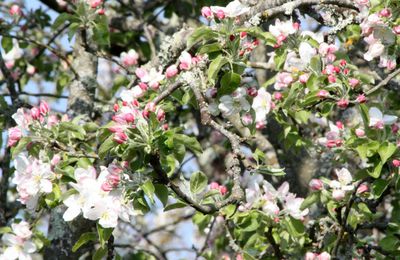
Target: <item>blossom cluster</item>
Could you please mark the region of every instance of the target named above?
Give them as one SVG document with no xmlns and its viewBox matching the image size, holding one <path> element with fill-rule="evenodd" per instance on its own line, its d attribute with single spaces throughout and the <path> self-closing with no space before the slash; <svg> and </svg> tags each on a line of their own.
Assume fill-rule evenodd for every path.
<svg viewBox="0 0 400 260">
<path fill-rule="evenodd" d="M 23 204 L 27 206 L 28 209 L 32 210 L 36 209 L 39 199 L 41 195 L 51 193 L 53 188 L 52 185 L 52 181 L 56 178 L 55 174 L 52 169 L 55 164 L 58 163 L 59 159 L 58 160 L 56 155 L 53 159 L 51 163 L 44 162 L 31 156 L 28 157 L 26 154 L 20 153 L 14 161 L 15 171 L 15 175 L 12 181 L 17 187 L 17 191 L 19 196 L 18 200 Z"/>
<path fill-rule="evenodd" d="M 12 233 L 7 233 L 2 236 L 2 241 L 6 247 L 0 255 L 0 260 L 12 260 L 17 259 L 32 260 L 32 254 L 36 252 L 38 249 L 36 245 L 32 240 L 32 236 L 33 234 L 30 227 L 29 223 L 24 221 L 19 222 L 11 224 Z"/>
<path fill-rule="evenodd" d="M 112 228 L 116 227 L 118 223 L 118 219 L 125 221 L 129 221 L 131 216 L 135 215 L 131 204 L 127 200 L 124 188 L 120 183 L 123 177 L 123 167 L 113 163 L 107 167 L 101 166 L 100 172 L 97 177 L 96 169 L 92 167 L 85 168 L 77 168 L 74 173 L 76 183 L 69 183 L 76 192 L 65 199 L 63 202 L 68 208 L 64 213 L 63 218 L 66 221 L 71 221 L 82 213 L 84 218 L 98 222 L 103 228 Z"/>
<path fill-rule="evenodd" d="M 271 183 L 255 176 L 254 175 L 245 190 L 246 196 L 246 204 L 240 206 L 239 210 L 248 210 L 254 208 L 262 208 L 266 215 L 272 217 L 275 221 L 279 221 L 279 217 L 289 215 L 296 219 L 303 219 L 308 214 L 309 210 L 307 209 L 302 210 L 301 205 L 304 200 L 303 198 L 299 198 L 294 194 L 289 192 L 289 184 L 285 182 L 276 190 Z"/>
</svg>

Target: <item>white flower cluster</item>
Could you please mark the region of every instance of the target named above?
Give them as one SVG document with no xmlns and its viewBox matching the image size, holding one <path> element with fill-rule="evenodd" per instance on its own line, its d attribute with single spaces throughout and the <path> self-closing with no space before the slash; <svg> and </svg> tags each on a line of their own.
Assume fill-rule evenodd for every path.
<svg viewBox="0 0 400 260">
<path fill-rule="evenodd" d="M 12 260 L 16 259 L 25 260 L 31 260 L 32 258 L 31 254 L 35 253 L 37 250 L 37 246 L 31 241 L 32 233 L 30 229 L 29 223 L 25 222 L 24 220 L 19 223 L 14 223 L 11 225 L 12 233 L 7 233 L 2 236 L 2 242 L 6 247 L 3 252 L 0 256 L 0 260 Z"/>
<path fill-rule="evenodd" d="M 125 221 L 129 221 L 134 214 L 132 205 L 127 202 L 124 191 L 119 184 L 122 172 L 122 169 L 114 164 L 112 164 L 107 168 L 102 165 L 100 175 L 97 177 L 96 171 L 92 166 L 87 169 L 79 168 L 75 170 L 74 176 L 77 183 L 70 183 L 71 185 L 77 192 L 64 200 L 64 204 L 69 208 L 64 213 L 63 217 L 65 221 L 70 221 L 76 218 L 81 213 L 83 213 L 83 217 L 90 220 L 97 221 L 103 228 L 113 228 L 117 226 L 119 218 Z"/>
</svg>

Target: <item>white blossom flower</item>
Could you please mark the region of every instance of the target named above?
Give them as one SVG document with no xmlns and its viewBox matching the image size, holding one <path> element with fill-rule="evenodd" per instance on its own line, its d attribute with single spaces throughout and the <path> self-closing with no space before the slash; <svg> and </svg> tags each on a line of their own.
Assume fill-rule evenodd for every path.
<svg viewBox="0 0 400 260">
<path fill-rule="evenodd" d="M 2 241 L 5 246 L 7 246 L 3 252 L 0 256 L 0 260 L 12 260 L 17 259 L 24 260 L 28 260 L 32 259 L 31 254 L 36 252 L 37 248 L 35 244 L 30 240 L 32 233 L 30 230 L 29 224 L 24 221 L 19 222 L 21 223 L 16 224 L 16 223 L 12 224 L 12 230 L 13 234 L 7 233 L 2 236 Z"/>
<path fill-rule="evenodd" d="M 385 115 L 376 107 L 371 107 L 369 110 L 369 119 L 370 117 L 369 126 L 371 127 L 375 127 L 379 129 L 381 129 L 385 126 L 383 125 L 390 125 L 394 124 L 397 120 L 397 116 L 391 115 Z"/>
<path fill-rule="evenodd" d="M 218 106 L 219 110 L 221 111 L 223 115 L 228 117 L 234 114 L 238 113 L 243 110 L 245 111 L 249 111 L 250 107 L 250 105 L 246 98 L 246 92 L 243 88 L 239 88 L 231 95 L 225 95 L 220 98 L 220 102 L 221 102 Z"/>
<path fill-rule="evenodd" d="M 231 2 L 225 7 L 217 6 L 212 6 L 210 7 L 212 12 L 215 13 L 216 13 L 220 10 L 222 10 L 224 13 L 226 17 L 235 18 L 245 13 L 249 12 L 250 8 L 245 5 L 243 5 L 239 0 L 235 0 Z"/>
<path fill-rule="evenodd" d="M 258 90 L 257 95 L 253 100 L 252 108 L 254 109 L 256 117 L 255 116 L 255 121 L 258 122 L 264 122 L 266 118 L 266 115 L 270 112 L 271 108 L 271 104 L 272 102 L 270 93 L 265 90 L 265 88 L 262 88 Z"/>
</svg>

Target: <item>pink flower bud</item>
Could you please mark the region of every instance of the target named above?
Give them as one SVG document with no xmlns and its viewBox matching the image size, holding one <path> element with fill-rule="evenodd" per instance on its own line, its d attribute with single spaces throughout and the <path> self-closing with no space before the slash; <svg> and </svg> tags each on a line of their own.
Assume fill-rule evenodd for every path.
<svg viewBox="0 0 400 260">
<path fill-rule="evenodd" d="M 284 97 L 283 96 L 281 92 L 275 92 L 273 96 L 275 100 L 279 101 L 280 100 Z"/>
<path fill-rule="evenodd" d="M 396 25 L 398 26 L 393 27 L 393 32 L 396 34 L 400 34 L 400 25 Z"/>
<path fill-rule="evenodd" d="M 252 97 L 256 97 L 258 92 L 256 88 L 254 87 L 249 87 L 247 90 L 247 94 Z"/>
<path fill-rule="evenodd" d="M 166 123 L 162 125 L 162 129 L 166 131 L 167 130 L 169 129 L 169 125 Z"/>
<path fill-rule="evenodd" d="M 57 165 L 60 161 L 61 160 L 61 156 L 57 154 L 56 155 L 55 154 L 51 160 L 51 165 L 53 166 Z"/>
<path fill-rule="evenodd" d="M 148 74 L 147 70 L 141 67 L 139 69 L 138 67 L 135 71 L 136 76 L 141 79 L 148 75 Z"/>
<path fill-rule="evenodd" d="M 361 94 L 357 96 L 356 101 L 359 103 L 365 103 L 367 100 L 366 96 L 364 95 L 366 94 Z"/>
<path fill-rule="evenodd" d="M 48 103 L 45 101 L 41 101 L 39 107 L 40 113 L 43 115 L 47 115 L 49 113 L 50 109 Z"/>
<path fill-rule="evenodd" d="M 345 191 L 337 189 L 335 190 L 333 190 L 332 195 L 333 199 L 337 200 L 335 201 L 339 201 L 343 199 L 344 199 L 345 195 Z"/>
<path fill-rule="evenodd" d="M 228 191 L 227 187 L 222 185 L 220 187 L 219 185 L 219 190 L 221 195 L 225 195 Z"/>
<path fill-rule="evenodd" d="M 345 129 L 344 128 L 344 126 L 342 122 L 340 121 L 336 121 L 335 125 L 341 130 Z"/>
<path fill-rule="evenodd" d="M 256 122 L 256 129 L 260 130 L 265 128 L 266 127 L 266 123 L 263 121 L 260 121 Z"/>
<path fill-rule="evenodd" d="M 103 8 L 97 10 L 97 14 L 102 15 L 106 14 L 105 13 L 105 9 Z"/>
<path fill-rule="evenodd" d="M 36 107 L 32 107 L 34 108 L 31 108 L 30 112 L 32 119 L 36 120 L 39 119 L 40 115 L 40 110 Z"/>
<path fill-rule="evenodd" d="M 51 127 L 57 124 L 59 121 L 58 117 L 55 115 L 49 115 L 47 122 L 47 126 L 50 127 Z"/>
<path fill-rule="evenodd" d="M 13 5 L 12 5 L 9 11 L 10 15 L 13 16 L 21 16 L 22 14 L 21 8 L 17 5 L 15 4 Z"/>
<path fill-rule="evenodd" d="M 343 73 L 344 75 L 348 75 L 350 71 L 348 68 L 344 68 L 346 69 L 343 69 Z"/>
<path fill-rule="evenodd" d="M 201 11 L 202 16 L 207 19 L 211 19 L 212 17 L 212 12 L 210 7 L 206 7 L 206 6 L 202 8 Z"/>
<path fill-rule="evenodd" d="M 337 102 L 337 106 L 342 109 L 346 109 L 348 107 L 349 103 L 350 102 L 346 99 L 343 98 L 338 101 Z"/>
<path fill-rule="evenodd" d="M 22 132 L 20 128 L 18 127 L 13 127 L 8 129 L 8 138 L 9 136 L 8 143 L 8 147 L 11 147 L 15 145 L 22 137 Z"/>
<path fill-rule="evenodd" d="M 107 180 L 112 187 L 117 187 L 120 181 L 120 175 L 118 174 L 110 174 L 107 176 Z"/>
<path fill-rule="evenodd" d="M 177 75 L 178 73 L 178 69 L 176 65 L 173 65 L 169 66 L 166 70 L 166 76 L 167 78 L 171 78 Z"/>
<path fill-rule="evenodd" d="M 102 4 L 102 0 L 90 0 L 90 4 L 91 8 L 95 9 L 96 8 Z"/>
<path fill-rule="evenodd" d="M 243 39 L 247 37 L 247 32 L 240 32 L 240 38 Z"/>
<path fill-rule="evenodd" d="M 391 10 L 389 8 L 385 8 L 383 9 L 379 12 L 379 16 L 384 17 L 390 17 L 391 15 Z"/>
<path fill-rule="evenodd" d="M 253 121 L 252 115 L 249 113 L 247 113 L 242 116 L 242 121 L 243 125 L 247 126 L 251 124 Z"/>
<path fill-rule="evenodd" d="M 164 120 L 165 118 L 165 112 L 164 110 L 160 108 L 159 110 L 158 108 L 157 115 L 157 120 L 160 121 Z"/>
<path fill-rule="evenodd" d="M 355 134 L 358 135 L 356 136 L 360 138 L 365 136 L 365 131 L 363 129 L 359 128 L 358 127 L 355 131 Z"/>
<path fill-rule="evenodd" d="M 322 181 L 318 179 L 312 179 L 309 184 L 309 188 L 310 186 L 311 190 L 316 191 L 322 190 L 324 186 Z"/>
<path fill-rule="evenodd" d="M 310 75 L 308 74 L 303 74 L 301 75 L 300 75 L 299 79 L 300 83 L 304 84 L 307 83 L 308 80 Z"/>
<path fill-rule="evenodd" d="M 294 24 L 293 22 L 293 27 L 295 30 L 299 30 L 300 26 L 300 23 L 299 22 L 295 22 Z"/>
<path fill-rule="evenodd" d="M 154 102 L 150 102 L 146 104 L 145 109 L 147 111 L 151 112 L 155 112 L 156 108 L 156 106 Z"/>
<path fill-rule="evenodd" d="M 353 88 L 357 86 L 358 85 L 360 81 L 358 79 L 354 78 L 350 78 L 349 81 L 350 86 Z"/>
<path fill-rule="evenodd" d="M 113 138 L 113 140 L 119 144 L 121 144 L 127 141 L 128 140 L 128 136 L 123 132 L 116 132 Z"/>
<path fill-rule="evenodd" d="M 321 98 L 325 98 L 329 96 L 329 92 L 325 90 L 321 90 L 317 93 L 317 97 Z"/>
<path fill-rule="evenodd" d="M 335 75 L 332 74 L 328 76 L 328 82 L 331 83 L 335 83 L 336 81 L 337 80 Z"/>
<path fill-rule="evenodd" d="M 135 121 L 135 116 L 131 113 L 126 113 L 125 115 L 124 113 L 124 118 L 126 121 L 126 122 L 130 123 Z"/>
<path fill-rule="evenodd" d="M 219 189 L 220 185 L 216 182 L 211 182 L 210 185 L 210 189 Z"/>
<path fill-rule="evenodd" d="M 208 90 L 207 88 L 206 94 L 205 94 L 207 98 L 215 98 L 217 95 L 217 89 L 215 88 L 209 88 Z"/>
<path fill-rule="evenodd" d="M 118 112 L 119 108 L 119 105 L 117 103 L 113 105 L 113 108 L 114 112 Z"/>
<path fill-rule="evenodd" d="M 28 65 L 26 69 L 26 71 L 30 76 L 31 74 L 31 76 L 35 74 L 36 70 L 37 69 L 33 66 L 29 64 Z"/>
<path fill-rule="evenodd" d="M 225 18 L 225 14 L 223 10 L 222 9 L 218 9 L 220 10 L 217 10 L 216 14 L 215 14 L 217 18 L 221 20 Z"/>
<path fill-rule="evenodd" d="M 365 192 L 369 191 L 369 187 L 365 184 L 361 184 L 357 189 L 356 193 L 359 194 L 365 193 Z"/>
<path fill-rule="evenodd" d="M 392 162 L 393 166 L 396 167 L 400 167 L 400 160 L 396 159 L 395 158 Z"/>
<path fill-rule="evenodd" d="M 101 185 L 101 189 L 106 192 L 108 192 L 112 190 L 113 188 L 110 183 L 106 182 L 105 182 Z"/>
<path fill-rule="evenodd" d="M 339 61 L 341 62 L 339 63 L 341 67 L 342 66 L 343 67 L 347 65 L 347 61 L 343 59 Z"/>
<path fill-rule="evenodd" d="M 400 129 L 398 124 L 394 123 L 396 124 L 392 124 L 391 126 L 391 130 L 393 134 L 396 134 L 399 130 Z"/>
</svg>

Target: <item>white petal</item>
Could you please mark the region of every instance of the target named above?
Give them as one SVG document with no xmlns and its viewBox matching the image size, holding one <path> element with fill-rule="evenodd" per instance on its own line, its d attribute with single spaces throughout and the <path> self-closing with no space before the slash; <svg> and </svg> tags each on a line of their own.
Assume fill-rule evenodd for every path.
<svg viewBox="0 0 400 260">
<path fill-rule="evenodd" d="M 24 244 L 24 249 L 23 247 L 24 252 L 29 253 L 33 253 L 35 252 L 37 248 L 35 244 L 34 243 L 30 241 L 26 241 Z"/>
<path fill-rule="evenodd" d="M 383 121 L 385 125 L 390 125 L 394 124 L 397 120 L 397 116 L 389 115 L 384 115 L 383 117 Z"/>
<path fill-rule="evenodd" d="M 369 126 L 375 126 L 376 124 L 377 123 L 383 119 L 383 115 L 381 111 L 377 108 L 376 107 L 372 107 L 369 109 L 369 113 L 370 121 Z"/>
<path fill-rule="evenodd" d="M 64 212 L 63 217 L 64 221 L 71 221 L 80 214 L 81 210 L 79 206 L 71 206 Z"/>
</svg>

